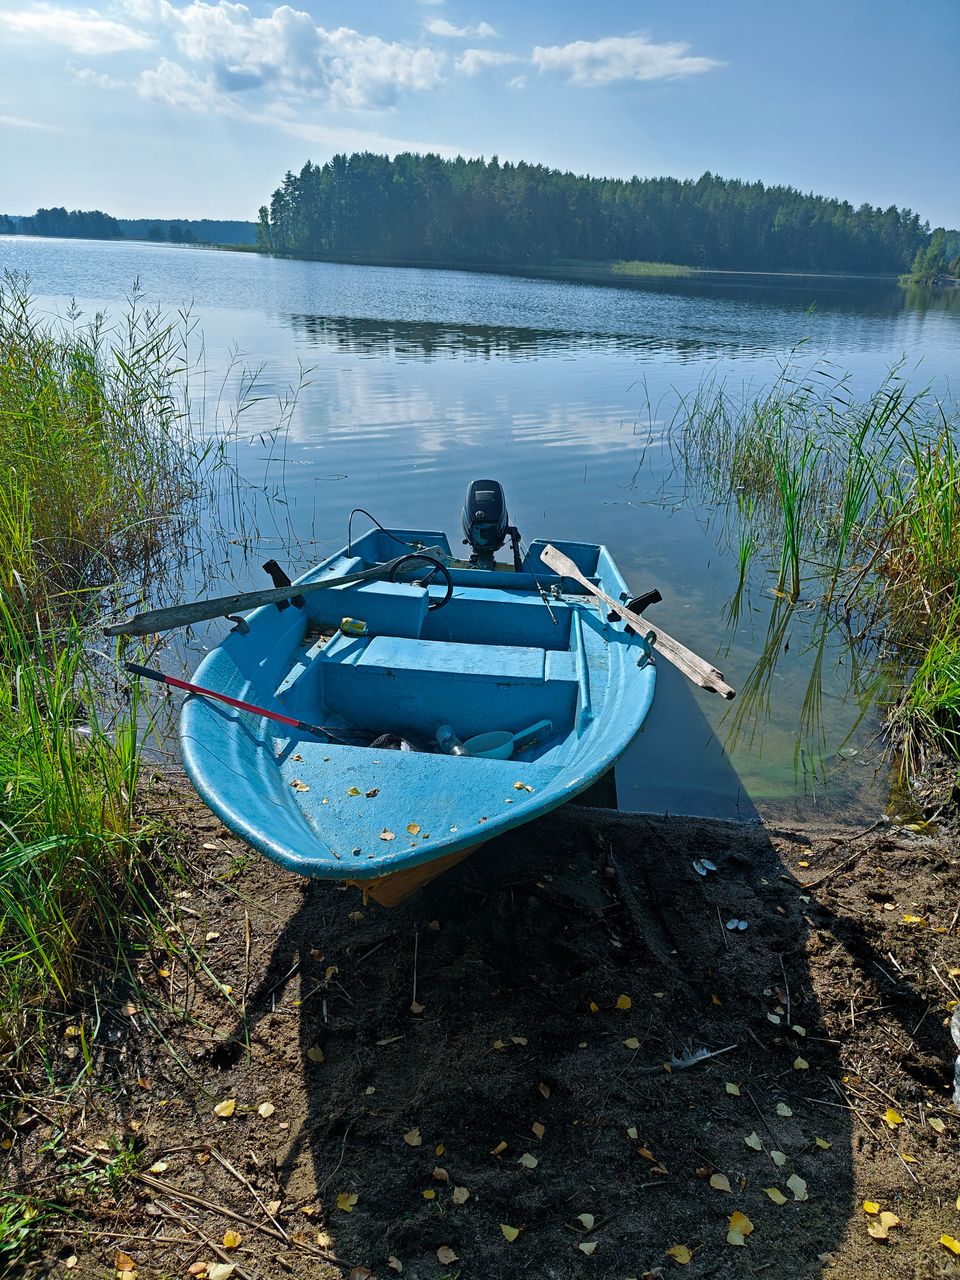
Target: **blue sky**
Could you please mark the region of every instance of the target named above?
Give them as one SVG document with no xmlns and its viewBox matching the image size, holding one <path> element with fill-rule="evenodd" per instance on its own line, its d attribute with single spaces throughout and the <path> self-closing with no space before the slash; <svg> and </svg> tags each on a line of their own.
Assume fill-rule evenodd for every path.
<svg viewBox="0 0 960 1280">
<path fill-rule="evenodd" d="M 59 0 L 0 0 L 0 212 L 29 213 L 39 206 L 98 207 L 119 216 L 254 218 L 286 171 L 344 150 L 423 150 L 530 160 L 585 174 L 696 177 L 706 171 L 879 204 L 909 206 L 934 225 L 960 226 L 960 0 L 807 0 L 792 4 L 755 0 L 525 0 L 293 0 L 287 5 L 265 0 L 119 0 L 87 5 Z"/>
</svg>

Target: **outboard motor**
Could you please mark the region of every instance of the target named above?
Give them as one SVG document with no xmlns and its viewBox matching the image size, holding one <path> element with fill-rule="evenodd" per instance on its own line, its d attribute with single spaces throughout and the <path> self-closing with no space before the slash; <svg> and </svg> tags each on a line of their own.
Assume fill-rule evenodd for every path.
<svg viewBox="0 0 960 1280">
<path fill-rule="evenodd" d="M 462 527 L 464 535 L 464 544 L 472 548 L 470 564 L 478 568 L 494 570 L 495 566 L 495 554 L 503 545 L 507 537 L 511 538 L 515 571 L 519 572 L 521 567 L 519 547 L 520 535 L 517 528 L 510 525 L 504 493 L 501 484 L 494 480 L 476 480 L 469 484 L 462 514 Z"/>
</svg>

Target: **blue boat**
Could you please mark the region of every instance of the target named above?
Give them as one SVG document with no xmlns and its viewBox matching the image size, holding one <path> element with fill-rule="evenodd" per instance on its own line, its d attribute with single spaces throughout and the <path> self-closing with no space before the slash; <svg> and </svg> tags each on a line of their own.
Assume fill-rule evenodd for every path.
<svg viewBox="0 0 960 1280">
<path fill-rule="evenodd" d="M 552 573 L 539 558 L 547 543 L 534 542 L 522 557 L 494 481 L 472 484 L 463 523 L 474 550 L 470 562 L 456 560 L 446 536 L 437 530 L 372 528 L 289 586 L 291 601 L 258 607 L 206 657 L 193 678 L 198 685 L 322 730 L 313 734 L 202 696 L 188 697 L 181 711 L 180 739 L 185 769 L 204 802 L 243 840 L 290 871 L 307 877 L 355 882 L 377 901 L 390 906 L 494 836 L 531 820 L 586 790 L 609 769 L 641 729 L 654 697 L 656 670 L 649 638 L 628 627 L 578 581 Z M 618 602 L 632 597 L 609 552 L 601 545 L 561 540 L 553 544 L 585 578 Z M 499 564 L 493 559 L 504 531 L 513 538 L 513 564 Z M 315 585 L 360 574 L 376 575 L 318 590 Z"/>
</svg>

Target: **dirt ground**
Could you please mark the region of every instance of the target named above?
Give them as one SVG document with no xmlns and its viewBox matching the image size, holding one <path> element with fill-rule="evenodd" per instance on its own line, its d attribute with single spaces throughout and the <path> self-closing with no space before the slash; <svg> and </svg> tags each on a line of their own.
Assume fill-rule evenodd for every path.
<svg viewBox="0 0 960 1280">
<path fill-rule="evenodd" d="M 949 1014 L 960 994 L 960 870 L 951 837 L 882 826 L 865 832 L 795 831 L 568 807 L 491 844 L 393 911 L 363 904 L 357 891 L 301 881 L 251 853 L 206 811 L 180 777 L 155 779 L 149 803 L 176 816 L 193 884 L 172 901 L 178 929 L 168 950 L 144 953 L 108 999 L 57 1024 L 52 1078 L 24 1097 L 2 1156 L 5 1181 L 65 1207 L 48 1218 L 44 1264 L 54 1274 L 150 1280 L 189 1274 L 266 1280 L 515 1278 L 765 1277 L 889 1280 L 960 1276 L 960 1258 L 939 1238 L 960 1236 L 960 1118 L 951 1101 L 955 1054 Z"/>
</svg>

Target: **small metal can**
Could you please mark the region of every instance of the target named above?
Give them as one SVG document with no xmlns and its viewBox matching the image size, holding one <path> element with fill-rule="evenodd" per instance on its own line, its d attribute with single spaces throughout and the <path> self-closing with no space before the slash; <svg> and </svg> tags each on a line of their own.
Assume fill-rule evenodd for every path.
<svg viewBox="0 0 960 1280">
<path fill-rule="evenodd" d="M 348 617 L 341 618 L 340 628 L 341 632 L 347 635 L 358 636 L 365 636 L 368 632 L 368 627 L 365 620 Z"/>
</svg>

